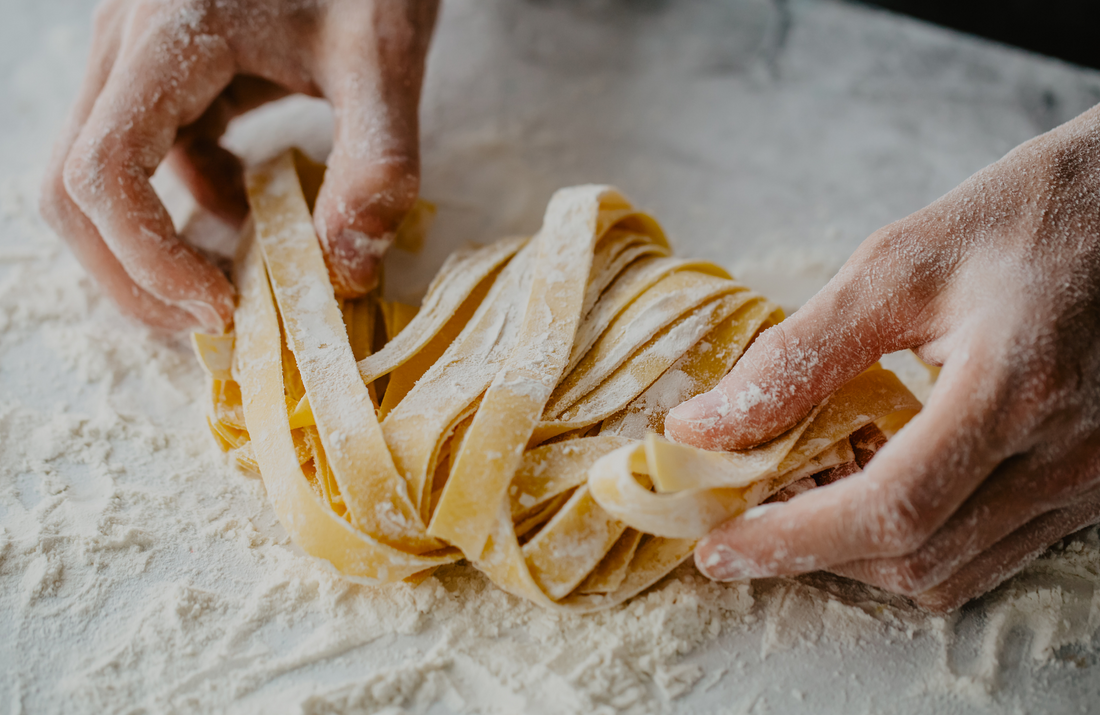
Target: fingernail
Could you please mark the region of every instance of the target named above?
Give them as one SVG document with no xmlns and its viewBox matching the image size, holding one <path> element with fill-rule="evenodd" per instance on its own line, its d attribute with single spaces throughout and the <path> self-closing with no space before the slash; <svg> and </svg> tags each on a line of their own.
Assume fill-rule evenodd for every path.
<svg viewBox="0 0 1100 715">
<path fill-rule="evenodd" d="M 758 569 L 741 554 L 724 543 L 712 544 L 705 537 L 698 545 L 695 552 L 695 562 L 697 567 L 704 576 L 716 581 L 727 581 L 744 580 L 758 577 Z"/>
<path fill-rule="evenodd" d="M 377 267 L 389 247 L 393 242 L 393 234 L 386 234 L 381 237 L 376 238 L 355 229 L 345 228 L 339 232 L 331 246 L 334 269 L 346 289 L 361 294 L 373 289 L 377 283 Z"/>
<path fill-rule="evenodd" d="M 668 412 L 667 417 L 678 421 L 693 422 L 698 420 L 703 417 L 707 409 L 700 398 L 704 396 L 699 396 L 679 405 Z"/>
<path fill-rule="evenodd" d="M 708 421 L 715 421 L 728 413 L 728 403 L 723 393 L 716 391 L 711 391 L 698 396 L 680 405 L 669 412 L 668 417 L 674 420 L 687 423 L 700 423 Z"/>
<path fill-rule="evenodd" d="M 196 319 L 204 332 L 215 334 L 221 334 L 225 332 L 226 325 L 218 311 L 208 304 L 195 300 L 190 300 L 186 301 L 182 301 L 178 304 Z"/>
</svg>

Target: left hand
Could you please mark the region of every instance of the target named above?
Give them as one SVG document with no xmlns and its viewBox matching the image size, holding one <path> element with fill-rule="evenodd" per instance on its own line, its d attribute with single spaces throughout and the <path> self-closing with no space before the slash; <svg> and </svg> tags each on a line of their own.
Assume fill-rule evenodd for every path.
<svg viewBox="0 0 1100 715">
<path fill-rule="evenodd" d="M 57 143 L 40 196 L 41 214 L 120 309 L 152 326 L 170 330 L 193 328 L 219 333 L 231 325 L 234 308 L 233 288 L 219 269 L 179 236 L 149 179 L 163 159 L 169 162 L 204 208 L 238 226 L 248 211 L 241 161 L 218 143 L 231 118 L 290 92 L 328 98 L 335 109 L 334 144 L 314 211 L 314 223 L 335 290 L 342 298 L 363 295 L 377 284 L 381 257 L 416 198 L 419 185 L 418 106 L 428 47 L 437 12 L 438 0 L 103 0 L 97 11 L 86 77 L 68 123 Z"/>
<path fill-rule="evenodd" d="M 669 412 L 665 431 L 674 440 L 709 449 L 738 449 L 758 444 L 793 426 L 808 410 L 886 353 L 911 347 L 928 363 L 945 366 L 925 410 L 884 447 L 863 472 L 723 524 L 697 545 L 695 562 L 708 577 L 724 580 L 790 575 L 825 569 L 906 595 L 934 610 L 949 610 L 999 584 L 1057 540 L 1100 519 L 1100 110 L 1099 106 L 1047 134 L 1027 142 L 928 207 L 871 235 L 828 285 L 789 320 L 763 333 L 718 387 Z"/>
</svg>

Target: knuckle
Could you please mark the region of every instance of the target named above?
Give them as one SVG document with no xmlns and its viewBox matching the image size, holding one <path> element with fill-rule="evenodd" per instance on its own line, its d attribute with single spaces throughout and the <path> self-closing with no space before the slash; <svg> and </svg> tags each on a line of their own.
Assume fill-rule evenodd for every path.
<svg viewBox="0 0 1100 715">
<path fill-rule="evenodd" d="M 920 512 L 909 498 L 903 493 L 896 493 L 878 498 L 868 510 L 866 528 L 868 540 L 874 550 L 883 556 L 902 556 L 912 553 L 922 546 L 931 535 L 933 528 L 932 520 Z"/>
<path fill-rule="evenodd" d="M 182 31 L 186 35 L 194 35 L 194 29 L 202 24 L 209 14 L 210 3 L 205 0 L 130 0 L 127 4 L 127 31 L 139 34 L 146 31 L 169 31 L 177 35 Z"/>
<path fill-rule="evenodd" d="M 988 444 L 999 454 L 1006 456 L 1031 449 L 1048 442 L 1049 448 L 1075 437 L 1075 427 L 1079 426 L 1082 411 L 1054 369 L 1041 364 L 1035 359 L 1031 364 L 1006 372 L 986 389 L 988 410 L 999 418 L 990 422 Z"/>
<path fill-rule="evenodd" d="M 1071 148 L 1072 136 L 1060 133 L 1051 133 L 1032 142 L 1026 143 L 1017 149 L 1037 169 L 1026 179 L 1036 185 L 1036 189 L 1045 189 L 1045 192 L 1036 192 L 1040 196 L 1057 196 L 1059 189 L 1072 185 L 1082 172 L 1088 170 L 1090 164 L 1081 161 L 1079 153 Z"/>
<path fill-rule="evenodd" d="M 882 227 L 867 239 L 849 264 L 844 285 L 847 301 L 851 307 L 862 307 L 862 312 L 874 317 L 865 325 L 870 333 L 868 337 L 880 352 L 891 352 L 912 341 L 912 336 L 925 336 L 927 316 L 921 315 L 944 282 L 942 252 L 929 247 L 926 237 L 927 230 L 915 216 Z"/>
<path fill-rule="evenodd" d="M 914 323 L 921 323 L 928 317 L 923 313 L 948 284 L 962 258 L 958 241 L 935 240 L 953 231 L 936 212 L 925 210 L 894 222 L 874 232 L 859 248 L 850 263 L 853 270 L 852 275 L 862 279 L 864 289 L 883 303 L 879 312 L 884 315 L 889 315 L 902 326 L 912 327 Z M 889 278 L 889 290 L 883 290 L 882 277 Z"/>
<path fill-rule="evenodd" d="M 877 259 L 893 256 L 906 242 L 905 237 L 909 234 L 907 222 L 903 219 L 883 226 L 871 234 L 861 247 L 866 249 L 865 253 L 861 250 L 861 258 L 865 261 L 871 262 Z"/>
<path fill-rule="evenodd" d="M 896 262 L 899 256 L 904 254 L 908 246 L 913 243 L 911 220 L 901 219 L 876 230 L 865 239 L 852 256 L 849 265 L 853 266 L 858 274 L 864 274 L 870 268 Z"/>
<path fill-rule="evenodd" d="M 102 158 L 104 154 L 100 147 L 94 146 L 73 150 L 64 162 L 61 175 L 64 189 L 78 202 L 92 199 L 98 191 L 104 162 Z"/>
</svg>

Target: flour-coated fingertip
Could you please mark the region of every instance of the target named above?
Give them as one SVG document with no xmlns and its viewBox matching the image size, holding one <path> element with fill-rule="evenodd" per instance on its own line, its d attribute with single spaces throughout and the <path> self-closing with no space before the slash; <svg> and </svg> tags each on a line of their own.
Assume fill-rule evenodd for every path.
<svg viewBox="0 0 1100 715">
<path fill-rule="evenodd" d="M 219 311 L 209 304 L 196 300 L 181 301 L 177 304 L 194 318 L 198 325 L 204 332 L 216 335 L 224 334 L 228 326 L 227 321 L 223 319 Z M 190 326 L 179 326 L 183 328 Z"/>
<path fill-rule="evenodd" d="M 723 416 L 721 406 L 725 398 L 720 392 L 712 391 L 695 397 L 674 408 L 667 413 L 665 420 L 665 431 L 667 436 L 674 441 L 690 444 L 694 444 L 716 426 Z"/>
<path fill-rule="evenodd" d="M 685 423 L 695 422 L 707 417 L 712 410 L 705 399 L 708 395 L 704 394 L 691 399 L 685 402 L 669 411 L 666 420 Z"/>
<path fill-rule="evenodd" d="M 703 575 L 712 580 L 722 582 L 745 580 L 751 577 L 748 569 L 744 568 L 744 559 L 731 548 L 725 544 L 709 538 L 702 539 L 697 545 L 694 552 L 694 561 L 697 568 Z"/>
</svg>

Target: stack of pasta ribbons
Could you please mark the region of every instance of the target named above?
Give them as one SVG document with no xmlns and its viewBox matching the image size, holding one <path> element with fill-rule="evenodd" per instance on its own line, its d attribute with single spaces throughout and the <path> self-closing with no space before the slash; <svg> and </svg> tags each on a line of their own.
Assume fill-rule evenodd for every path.
<svg viewBox="0 0 1100 715">
<path fill-rule="evenodd" d="M 438 566 L 465 558 L 501 588 L 545 606 L 575 612 L 611 607 L 652 585 L 689 556 L 696 540 L 710 529 L 804 478 L 852 463 L 851 434 L 873 426 L 889 437 L 921 407 L 894 375 L 877 367 L 863 373 L 782 436 L 750 451 L 711 453 L 667 441 L 661 436 L 664 416 L 674 406 L 715 386 L 758 334 L 783 318 L 780 308 L 709 262 L 673 257 L 661 226 L 609 186 L 581 186 L 559 190 L 550 201 L 541 230 L 531 239 L 509 239 L 452 254 L 435 277 L 419 309 L 387 302 L 376 294 L 349 301 L 336 298 L 310 216 L 323 169 L 290 152 L 250 172 L 247 180 L 252 216 L 233 277 L 240 296 L 232 336 L 195 335 L 197 353 L 212 378 L 211 430 L 241 465 L 260 473 L 278 518 L 297 545 L 350 577 L 374 583 L 422 579 Z"/>
</svg>

